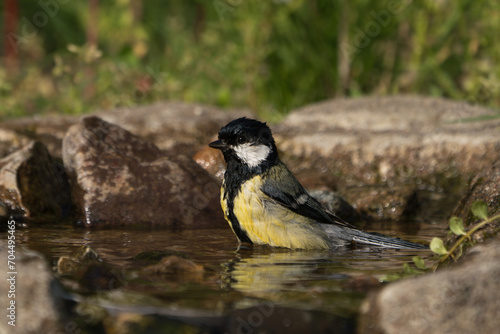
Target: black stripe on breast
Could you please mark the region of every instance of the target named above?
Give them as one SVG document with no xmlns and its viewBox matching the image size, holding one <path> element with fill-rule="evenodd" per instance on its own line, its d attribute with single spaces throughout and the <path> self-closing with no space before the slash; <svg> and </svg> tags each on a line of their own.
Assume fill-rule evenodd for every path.
<svg viewBox="0 0 500 334">
<path fill-rule="evenodd" d="M 234 203 L 232 200 L 227 202 L 228 210 L 228 217 L 232 225 L 233 230 L 236 235 L 241 242 L 247 242 L 252 243 L 246 232 L 242 229 L 240 224 L 234 213 Z"/>
<path fill-rule="evenodd" d="M 246 232 L 242 229 L 240 224 L 237 218 L 234 213 L 234 200 L 239 192 L 243 183 L 252 177 L 251 173 L 246 173 L 244 178 L 239 177 L 240 174 L 233 171 L 226 171 L 224 182 L 224 195 L 223 199 L 226 201 L 227 207 L 227 214 L 232 226 L 233 231 L 241 242 L 247 242 L 252 243 Z"/>
</svg>

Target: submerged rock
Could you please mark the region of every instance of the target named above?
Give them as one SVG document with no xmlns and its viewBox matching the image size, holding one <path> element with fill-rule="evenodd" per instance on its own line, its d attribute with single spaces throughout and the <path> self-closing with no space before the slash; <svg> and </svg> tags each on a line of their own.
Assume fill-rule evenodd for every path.
<svg viewBox="0 0 500 334">
<path fill-rule="evenodd" d="M 116 125 L 108 123 L 96 117 L 89 117 L 70 128 L 63 141 L 63 156 L 65 167 L 70 177 L 73 199 L 86 226 L 107 225 L 121 225 L 144 224 L 199 228 L 210 227 L 226 227 L 219 204 L 219 183 L 192 160 L 181 155 L 172 155 L 163 152 L 153 144 L 142 140 Z"/>
<path fill-rule="evenodd" d="M 64 275 L 72 275 L 84 270 L 88 265 L 99 262 L 99 257 L 97 253 L 91 248 L 87 246 L 82 246 L 76 250 L 68 256 L 62 256 L 58 259 L 57 266 L 57 270 L 59 274 Z"/>
<path fill-rule="evenodd" d="M 16 248 L 15 257 L 15 268 L 7 268 L 7 259 L 9 254 L 6 241 L 0 239 L 0 255 L 2 259 L 0 266 L 3 277 L 0 281 L 0 302 L 4 315 L 0 324 L 0 333 L 65 333 L 65 327 L 70 321 L 68 307 L 63 297 L 65 293 L 63 288 L 53 276 L 45 260 L 37 253 Z M 15 328 L 8 324 L 9 317 L 4 316 L 10 312 L 6 310 L 10 305 L 14 300 Z M 14 295 L 11 299 L 8 293 L 10 289 Z M 13 271 L 18 273 L 14 275 L 7 273 Z M 11 281 L 7 280 L 13 276 L 16 278 Z"/>
<path fill-rule="evenodd" d="M 498 280 L 500 273 L 500 241 L 496 240 L 490 244 L 478 246 L 472 249 L 461 265 L 455 267 L 444 269 L 436 273 L 404 280 L 390 284 L 377 293 L 372 295 L 365 300 L 361 308 L 358 333 L 368 333 L 372 334 L 383 333 L 496 333 L 500 325 L 500 319 L 497 314 L 500 307 L 500 284 Z"/>
<path fill-rule="evenodd" d="M 42 143 L 33 141 L 21 149 L 14 152 L 0 160 L 0 199 L 11 213 L 21 214 L 32 219 L 43 219 L 67 216 L 70 212 L 71 207 L 69 186 L 66 174 L 62 166 L 54 161 Z"/>
<path fill-rule="evenodd" d="M 188 259 L 172 255 L 162 259 L 159 263 L 145 267 L 142 271 L 146 274 L 151 274 L 156 275 L 163 276 L 167 275 L 173 278 L 183 280 L 187 279 L 196 280 L 201 280 L 203 276 L 204 270 L 203 266 L 199 265 Z"/>
</svg>

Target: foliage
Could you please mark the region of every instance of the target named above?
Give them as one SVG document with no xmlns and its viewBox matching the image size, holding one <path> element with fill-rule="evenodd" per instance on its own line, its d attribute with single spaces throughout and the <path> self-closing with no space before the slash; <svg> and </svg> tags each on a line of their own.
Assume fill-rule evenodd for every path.
<svg viewBox="0 0 500 334">
<path fill-rule="evenodd" d="M 462 219 L 455 217 L 450 217 L 449 224 L 450 233 L 459 237 L 449 249 L 445 246 L 444 242 L 441 238 L 434 237 L 429 246 L 432 252 L 438 255 L 434 260 L 432 266 L 427 266 L 424 260 L 420 257 L 416 256 L 412 259 L 414 264 L 419 269 L 414 269 L 406 262 L 403 268 L 403 273 L 388 275 L 385 280 L 390 281 L 402 278 L 402 277 L 411 276 L 422 274 L 429 270 L 436 270 L 442 264 L 451 258 L 456 261 L 462 256 L 464 247 L 473 244 L 472 235 L 492 222 L 500 220 L 500 214 L 488 217 L 488 212 L 487 205 L 481 201 L 475 201 L 471 207 L 472 214 L 481 221 L 472 226 L 466 231 L 464 227 Z"/>
<path fill-rule="evenodd" d="M 495 107 L 500 106 L 500 49 L 496 47 L 497 33 L 500 29 L 500 3 L 492 0 L 480 2 L 470 0 L 416 1 L 348 0 L 334 1 L 309 0 L 242 1 L 238 0 L 146 1 L 118 0 L 100 1 L 98 18 L 89 15 L 88 2 L 75 1 L 53 2 L 58 4 L 47 17 L 47 22 L 40 21 L 40 15 L 46 12 L 37 1 L 19 0 L 21 8 L 17 68 L 0 68 L 0 119 L 28 115 L 54 113 L 76 114 L 101 109 L 142 104 L 164 99 L 191 101 L 226 107 L 248 107 L 258 111 L 265 118 L 275 121 L 297 106 L 337 96 L 353 96 L 374 94 L 412 93 L 447 97 Z M 88 27 L 97 27 L 98 39 L 96 46 L 88 41 Z"/>
</svg>

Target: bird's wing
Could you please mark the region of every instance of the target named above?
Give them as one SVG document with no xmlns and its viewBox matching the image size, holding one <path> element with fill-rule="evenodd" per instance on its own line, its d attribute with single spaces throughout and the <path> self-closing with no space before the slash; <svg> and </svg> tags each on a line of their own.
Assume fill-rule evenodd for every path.
<svg viewBox="0 0 500 334">
<path fill-rule="evenodd" d="M 312 197 L 286 167 L 282 164 L 282 168 L 278 166 L 270 169 L 265 178 L 265 182 L 261 188 L 262 192 L 280 205 L 285 207 L 298 214 L 306 217 L 323 224 L 333 224 L 356 229 L 357 228 L 349 224 L 338 217 L 333 213 L 325 209 L 317 200 Z"/>
</svg>

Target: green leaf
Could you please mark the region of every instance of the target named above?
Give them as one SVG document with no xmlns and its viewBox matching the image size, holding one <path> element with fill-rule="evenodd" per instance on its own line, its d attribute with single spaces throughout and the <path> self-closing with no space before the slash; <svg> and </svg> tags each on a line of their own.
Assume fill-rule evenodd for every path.
<svg viewBox="0 0 500 334">
<path fill-rule="evenodd" d="M 487 206 L 484 202 L 480 201 L 476 201 L 472 204 L 471 209 L 471 210 L 474 216 L 483 220 L 487 219 L 488 215 L 488 210 Z"/>
<path fill-rule="evenodd" d="M 434 237 L 431 242 L 430 245 L 430 247 L 431 251 L 437 254 L 442 255 L 449 254 L 448 250 L 446 248 L 443 243 L 443 242 L 440 238 Z"/>
<path fill-rule="evenodd" d="M 404 274 L 409 275 L 411 275 L 422 274 L 423 272 L 417 269 L 412 268 L 408 263 L 404 263 L 403 266 L 403 270 Z"/>
<path fill-rule="evenodd" d="M 463 221 L 461 218 L 457 217 L 451 217 L 449 221 L 449 226 L 451 231 L 456 235 L 464 235 L 466 234 L 465 229 L 464 231 Z"/>
<path fill-rule="evenodd" d="M 391 273 L 393 274 L 388 274 L 382 277 L 381 280 L 383 282 L 392 282 L 400 279 L 404 277 L 403 276 L 397 273 Z"/>
<path fill-rule="evenodd" d="M 418 269 L 423 269 L 423 270 L 427 269 L 426 264 L 425 266 L 425 261 L 419 256 L 414 256 L 412 259 Z"/>
</svg>

